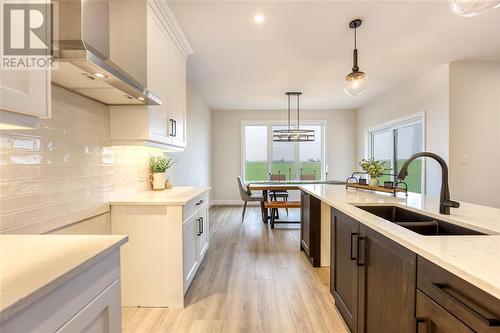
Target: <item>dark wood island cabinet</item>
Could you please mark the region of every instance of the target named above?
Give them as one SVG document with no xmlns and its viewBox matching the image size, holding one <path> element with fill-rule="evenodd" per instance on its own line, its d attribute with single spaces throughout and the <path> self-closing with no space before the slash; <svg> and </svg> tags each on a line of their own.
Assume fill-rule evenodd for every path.
<svg viewBox="0 0 500 333">
<path fill-rule="evenodd" d="M 301 190 L 301 237 L 300 246 L 307 256 L 314 267 L 320 267 L 321 231 L 321 200 Z"/>
<path fill-rule="evenodd" d="M 442 268 L 342 212 L 332 207 L 331 214 L 331 251 L 330 290 L 335 300 L 336 306 L 351 332 L 358 333 L 500 333 L 500 300 Z"/>
</svg>

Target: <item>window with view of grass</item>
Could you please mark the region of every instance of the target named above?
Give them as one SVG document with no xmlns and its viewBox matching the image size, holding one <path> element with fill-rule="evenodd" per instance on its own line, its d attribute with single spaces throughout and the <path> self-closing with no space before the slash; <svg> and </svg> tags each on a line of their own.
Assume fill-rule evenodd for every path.
<svg viewBox="0 0 500 333">
<path fill-rule="evenodd" d="M 274 142 L 272 139 L 272 131 L 278 129 L 286 129 L 285 124 L 267 123 L 245 123 L 242 123 L 242 143 L 243 173 L 245 181 L 258 181 L 269 180 L 272 174 L 277 178 L 288 180 L 298 180 L 302 179 L 313 180 L 325 179 L 324 171 L 324 150 L 323 145 L 324 129 L 324 125 L 321 122 L 304 124 L 301 128 L 315 130 L 315 140 L 310 142 Z"/>
<path fill-rule="evenodd" d="M 368 131 L 368 135 L 369 141 L 368 145 L 369 149 L 369 157 L 379 160 L 384 161 L 387 168 L 387 173 L 394 176 L 388 175 L 381 177 L 381 182 L 388 180 L 395 180 L 395 175 L 399 172 L 401 167 L 406 160 L 415 153 L 423 151 L 424 146 L 423 131 L 423 122 L 422 117 L 417 117 L 411 119 L 377 127 Z M 421 159 L 417 159 L 410 164 L 408 171 L 408 175 L 405 180 L 408 186 L 409 191 L 417 193 L 422 193 L 423 189 L 423 164 Z"/>
</svg>

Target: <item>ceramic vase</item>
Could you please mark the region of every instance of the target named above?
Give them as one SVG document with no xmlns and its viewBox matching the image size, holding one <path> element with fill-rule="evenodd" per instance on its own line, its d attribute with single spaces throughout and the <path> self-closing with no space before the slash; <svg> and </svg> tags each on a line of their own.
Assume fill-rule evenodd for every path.
<svg viewBox="0 0 500 333">
<path fill-rule="evenodd" d="M 379 186 L 379 180 L 380 179 L 374 177 L 370 178 L 370 186 Z"/>
<path fill-rule="evenodd" d="M 150 181 L 152 185 L 152 189 L 155 190 L 163 190 L 165 189 L 166 179 L 166 174 L 164 173 L 152 173 L 154 174 L 150 174 Z"/>
</svg>

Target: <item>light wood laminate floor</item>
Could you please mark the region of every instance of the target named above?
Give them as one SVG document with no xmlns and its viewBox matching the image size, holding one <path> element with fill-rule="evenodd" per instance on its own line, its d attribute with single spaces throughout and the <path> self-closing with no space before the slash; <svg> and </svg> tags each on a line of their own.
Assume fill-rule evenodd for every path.
<svg viewBox="0 0 500 333">
<path fill-rule="evenodd" d="M 163 308 L 123 308 L 123 332 L 205 332 L 281 332 L 285 333 L 302 332 L 328 332 L 341 333 L 348 332 L 335 308 L 333 299 L 329 292 L 329 268 L 313 268 L 299 248 L 300 229 L 298 224 L 279 225 L 273 230 L 261 222 L 259 209 L 255 207 L 248 207 L 245 222 L 241 224 L 241 207 L 215 207 L 210 210 L 210 247 L 202 264 L 186 296 L 187 306 L 183 310 Z M 291 219 L 298 220 L 298 213 L 296 209 Z"/>
</svg>

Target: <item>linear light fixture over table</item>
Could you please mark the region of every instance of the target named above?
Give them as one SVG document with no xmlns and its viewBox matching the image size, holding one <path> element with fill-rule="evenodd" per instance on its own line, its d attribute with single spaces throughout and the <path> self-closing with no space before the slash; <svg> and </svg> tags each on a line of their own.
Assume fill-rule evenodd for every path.
<svg viewBox="0 0 500 333">
<path fill-rule="evenodd" d="M 308 142 L 315 141 L 315 131 L 306 129 L 300 129 L 300 98 L 301 92 L 286 92 L 287 97 L 288 101 L 288 114 L 287 129 L 281 130 L 273 130 L 273 142 Z M 297 98 L 297 124 L 295 128 L 292 128 L 291 121 L 291 100 L 292 96 Z"/>
</svg>

